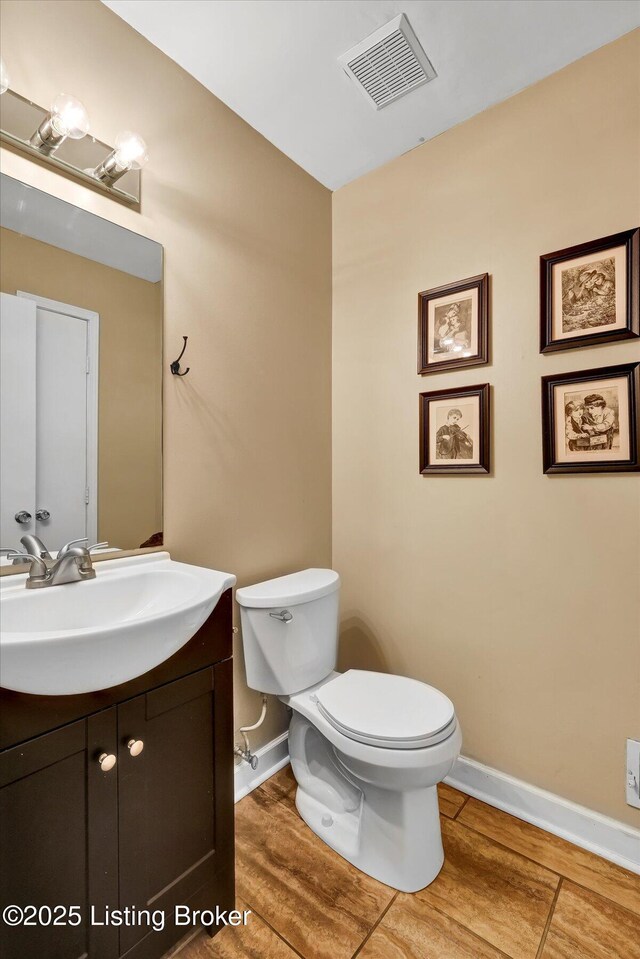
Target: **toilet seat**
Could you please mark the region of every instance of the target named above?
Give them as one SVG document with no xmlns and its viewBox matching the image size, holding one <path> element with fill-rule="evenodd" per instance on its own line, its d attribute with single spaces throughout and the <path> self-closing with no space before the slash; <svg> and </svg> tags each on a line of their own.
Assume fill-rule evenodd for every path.
<svg viewBox="0 0 640 959">
<path fill-rule="evenodd" d="M 349 739 L 369 745 L 392 749 L 418 749 L 441 742 L 453 733 L 457 725 L 453 704 L 442 692 L 424 683 L 405 677 L 360 670 L 349 670 L 319 687 L 314 697 L 318 710 L 333 727 Z"/>
</svg>

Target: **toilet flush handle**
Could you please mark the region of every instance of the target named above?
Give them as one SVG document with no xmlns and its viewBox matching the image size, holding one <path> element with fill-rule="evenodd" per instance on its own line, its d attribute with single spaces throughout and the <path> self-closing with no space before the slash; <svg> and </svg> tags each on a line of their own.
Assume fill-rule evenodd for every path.
<svg viewBox="0 0 640 959">
<path fill-rule="evenodd" d="M 280 612 L 269 612 L 270 617 L 277 619 L 287 624 L 291 622 L 293 618 L 293 616 L 290 611 L 285 609 Z"/>
</svg>

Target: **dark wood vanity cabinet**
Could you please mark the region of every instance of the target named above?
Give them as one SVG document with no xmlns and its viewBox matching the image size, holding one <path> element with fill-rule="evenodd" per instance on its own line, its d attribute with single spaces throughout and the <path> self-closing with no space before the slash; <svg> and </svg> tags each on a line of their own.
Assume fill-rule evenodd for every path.
<svg viewBox="0 0 640 959">
<path fill-rule="evenodd" d="M 91 850 L 91 824 L 94 806 L 88 803 L 97 774 L 87 761 L 87 721 L 81 720 L 0 754 L 0 831 L 2 856 L 0 872 L 1 909 L 14 905 L 26 910 L 28 906 L 79 906 L 84 921 L 88 903 L 88 861 Z M 11 958 L 45 956 L 54 959 L 78 958 L 88 953 L 88 928 L 86 924 L 51 927 L 40 923 L 39 916 L 26 917 L 33 925 L 10 928 L 6 922 L 12 917 L 0 922 L 0 954 Z M 113 780 L 104 784 L 112 802 L 116 799 Z M 100 803 L 103 794 L 99 790 L 94 800 Z"/>
<path fill-rule="evenodd" d="M 0 953 L 4 959 L 82 959 L 158 959 L 191 928 L 174 924 L 175 905 L 201 909 L 234 909 L 232 657 L 231 653 L 231 597 L 228 591 L 195 637 L 166 663 L 125 685 L 85 696 L 55 697 L 27 696 L 0 689 L 0 831 L 1 835 L 0 906 L 46 907 L 33 916 L 34 925 L 12 927 L 0 920 Z M 130 918 L 144 910 L 163 916 L 163 930 L 144 921 L 117 925 L 107 923 L 108 916 L 129 909 Z"/>
<path fill-rule="evenodd" d="M 118 834 L 120 902 L 142 909 L 161 909 L 168 918 L 178 905 L 195 903 L 200 909 L 217 902 L 211 881 L 218 873 L 219 858 L 226 859 L 225 836 L 217 833 L 214 805 L 217 791 L 216 774 L 215 712 L 217 688 L 224 682 L 219 670 L 231 668 L 231 660 L 220 667 L 208 668 L 129 701 L 118 708 L 119 778 Z M 131 927 L 120 930 L 120 954 L 133 957 L 153 955 L 143 943 L 150 933 L 147 927 Z M 134 737 L 144 742 L 144 750 L 137 756 L 132 756 L 126 744 Z M 224 902 L 233 901 L 233 889 L 224 891 Z"/>
</svg>

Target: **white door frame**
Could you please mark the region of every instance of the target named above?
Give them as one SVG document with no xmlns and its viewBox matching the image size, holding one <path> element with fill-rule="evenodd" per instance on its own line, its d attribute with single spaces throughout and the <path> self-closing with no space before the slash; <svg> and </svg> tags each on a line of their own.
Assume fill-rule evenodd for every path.
<svg viewBox="0 0 640 959">
<path fill-rule="evenodd" d="M 99 368 L 99 313 L 19 290 L 15 295 L 31 300 L 44 309 L 73 317 L 87 322 L 87 357 L 89 362 L 87 392 L 87 468 L 86 485 L 89 491 L 89 502 L 86 513 L 88 545 L 98 542 L 98 412 Z"/>
</svg>

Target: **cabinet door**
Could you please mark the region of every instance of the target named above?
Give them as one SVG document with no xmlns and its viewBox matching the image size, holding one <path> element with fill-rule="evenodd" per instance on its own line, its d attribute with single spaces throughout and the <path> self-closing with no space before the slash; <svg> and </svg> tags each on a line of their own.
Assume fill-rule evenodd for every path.
<svg viewBox="0 0 640 959">
<path fill-rule="evenodd" d="M 115 709 L 110 709 L 87 721 L 81 720 L 0 753 L 0 846 L 2 853 L 0 892 L 1 907 L 11 904 L 26 910 L 26 906 L 46 907 L 30 919 L 33 924 L 13 927 L 0 923 L 0 954 L 6 959 L 45 956 L 49 959 L 79 959 L 88 955 L 95 959 L 110 959 L 118 947 L 111 932 L 90 927 L 89 904 L 97 898 L 113 901 L 117 883 L 115 860 L 117 853 L 116 829 L 117 775 L 115 768 L 108 773 L 101 771 L 97 756 L 116 746 Z M 76 923 L 55 906 L 75 907 L 81 923 Z"/>
<path fill-rule="evenodd" d="M 118 706 L 119 771 L 119 858 L 121 907 L 164 911 L 166 926 L 162 932 L 155 932 L 147 924 L 120 929 L 120 955 L 132 950 L 131 958 L 158 954 L 187 932 L 189 928 L 175 929 L 172 920 L 174 906 L 201 900 L 203 889 L 212 888 L 220 859 L 216 847 L 216 774 L 214 668 L 207 668 Z M 140 746 L 128 747 L 131 741 L 144 743 L 142 751 L 135 755 Z M 222 761 L 232 769 L 232 762 L 225 754 Z M 226 804 L 232 808 L 233 799 L 230 795 Z M 232 908 L 232 903 L 222 904 L 223 908 Z"/>
</svg>

